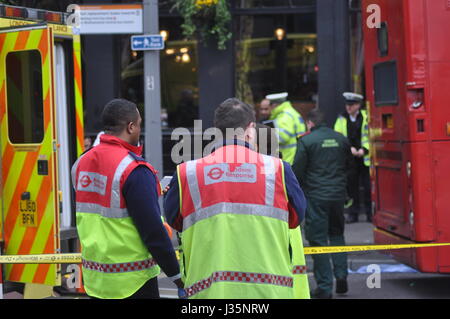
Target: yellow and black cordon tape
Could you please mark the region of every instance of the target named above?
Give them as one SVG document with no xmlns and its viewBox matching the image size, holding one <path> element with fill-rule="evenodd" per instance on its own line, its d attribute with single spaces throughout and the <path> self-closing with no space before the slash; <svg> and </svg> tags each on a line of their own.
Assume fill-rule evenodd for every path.
<svg viewBox="0 0 450 319">
<path fill-rule="evenodd" d="M 359 252 L 381 250 L 389 250 L 413 248 L 440 247 L 438 246 L 450 246 L 450 243 L 435 243 L 433 244 L 417 244 L 395 245 L 374 245 L 352 246 L 334 246 L 312 247 L 304 247 L 304 255 L 323 254 Z M 8 255 L 0 256 L 0 264 L 79 264 L 82 262 L 80 253 L 72 253 L 70 254 L 52 254 L 30 255 Z"/>
</svg>

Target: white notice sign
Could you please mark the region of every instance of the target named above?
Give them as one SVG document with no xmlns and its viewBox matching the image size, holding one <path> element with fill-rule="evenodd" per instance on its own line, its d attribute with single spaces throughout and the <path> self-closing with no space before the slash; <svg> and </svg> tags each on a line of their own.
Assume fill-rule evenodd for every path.
<svg viewBox="0 0 450 319">
<path fill-rule="evenodd" d="M 130 34 L 143 33 L 143 10 L 142 5 L 139 4 L 135 5 L 84 5 L 80 6 L 80 34 Z"/>
</svg>

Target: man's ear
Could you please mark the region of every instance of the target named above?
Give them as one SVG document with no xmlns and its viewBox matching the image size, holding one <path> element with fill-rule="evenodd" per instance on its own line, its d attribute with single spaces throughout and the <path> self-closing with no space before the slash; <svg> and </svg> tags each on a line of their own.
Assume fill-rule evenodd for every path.
<svg viewBox="0 0 450 319">
<path fill-rule="evenodd" d="M 255 122 L 251 122 L 248 126 L 247 129 L 250 128 L 256 128 L 256 123 Z"/>
<path fill-rule="evenodd" d="M 136 125 L 132 122 L 129 122 L 127 125 L 126 129 L 128 134 L 132 134 L 132 133 L 134 129 L 134 125 Z"/>
</svg>

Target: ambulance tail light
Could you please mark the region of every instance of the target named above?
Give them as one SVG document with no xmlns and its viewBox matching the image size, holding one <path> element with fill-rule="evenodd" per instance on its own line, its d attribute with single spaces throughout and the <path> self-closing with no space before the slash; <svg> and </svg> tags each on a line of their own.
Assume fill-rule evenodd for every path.
<svg viewBox="0 0 450 319">
<path fill-rule="evenodd" d="M 28 18 L 28 13 L 26 9 L 25 8 L 11 7 L 5 6 L 4 9 L 4 13 L 5 17 L 16 18 Z"/>
<path fill-rule="evenodd" d="M 47 22 L 59 24 L 63 24 L 64 22 L 63 15 L 62 13 L 52 12 L 48 12 L 42 11 L 44 12 L 39 12 L 39 19 Z"/>
</svg>

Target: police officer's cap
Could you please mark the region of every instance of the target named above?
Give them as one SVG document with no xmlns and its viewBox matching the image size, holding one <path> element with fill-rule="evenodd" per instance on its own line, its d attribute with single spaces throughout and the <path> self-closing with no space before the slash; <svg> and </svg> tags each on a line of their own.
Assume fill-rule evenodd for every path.
<svg viewBox="0 0 450 319">
<path fill-rule="evenodd" d="M 286 101 L 288 96 L 288 93 L 286 92 L 282 92 L 284 93 L 279 93 L 267 95 L 266 98 L 267 99 L 272 103 L 282 103 Z"/>
<path fill-rule="evenodd" d="M 346 103 L 352 104 L 353 103 L 359 103 L 363 102 L 364 98 L 364 96 L 356 93 L 350 92 L 344 92 L 343 95 L 346 101 Z"/>
</svg>

